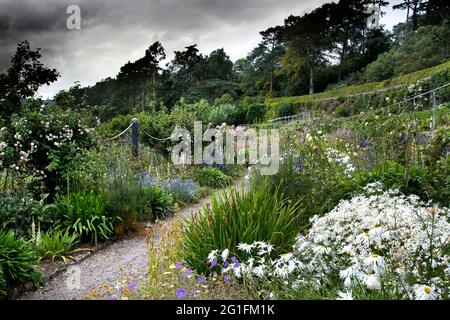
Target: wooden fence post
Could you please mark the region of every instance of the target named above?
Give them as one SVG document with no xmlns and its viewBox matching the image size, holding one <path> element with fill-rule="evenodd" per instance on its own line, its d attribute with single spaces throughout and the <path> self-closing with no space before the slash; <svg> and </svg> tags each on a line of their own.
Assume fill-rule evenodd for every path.
<svg viewBox="0 0 450 320">
<path fill-rule="evenodd" d="M 432 94 L 432 108 L 433 106 L 432 113 L 432 128 L 434 131 L 436 124 L 436 98 L 435 91 L 433 91 Z"/>
<path fill-rule="evenodd" d="M 138 127 L 139 121 L 136 117 L 131 120 L 132 124 L 132 141 L 131 139 L 132 147 L 132 153 L 133 157 L 137 158 L 139 154 L 139 132 Z"/>
</svg>

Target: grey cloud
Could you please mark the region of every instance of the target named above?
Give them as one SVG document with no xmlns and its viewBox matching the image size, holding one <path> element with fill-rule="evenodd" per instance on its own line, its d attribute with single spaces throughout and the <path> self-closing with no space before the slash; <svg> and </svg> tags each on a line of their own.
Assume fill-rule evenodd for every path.
<svg viewBox="0 0 450 320">
<path fill-rule="evenodd" d="M 139 58 L 150 44 L 157 40 L 162 42 L 170 58 L 173 51 L 197 42 L 201 50 L 206 54 L 217 48 L 224 47 L 233 59 L 240 58 L 250 51 L 260 40 L 258 32 L 276 24 L 282 24 L 284 18 L 291 14 L 300 14 L 327 1 L 321 0 L 133 0 L 128 1 L 120 0 L 0 0 L 0 73 L 8 67 L 10 56 L 14 53 L 17 43 L 26 39 L 30 41 L 32 46 L 42 48 L 44 63 L 59 70 L 63 77 L 55 84 L 48 88 L 44 88 L 40 91 L 45 97 L 69 86 L 79 80 L 84 85 L 89 85 L 109 76 L 115 76 L 125 62 Z M 69 31 L 66 27 L 66 7 L 73 4 L 80 5 L 82 17 L 82 31 Z"/>
</svg>

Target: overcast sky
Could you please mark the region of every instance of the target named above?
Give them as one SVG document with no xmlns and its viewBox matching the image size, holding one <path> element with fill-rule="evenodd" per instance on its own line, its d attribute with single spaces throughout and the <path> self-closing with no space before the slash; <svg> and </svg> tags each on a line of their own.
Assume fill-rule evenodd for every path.
<svg viewBox="0 0 450 320">
<path fill-rule="evenodd" d="M 50 86 L 41 88 L 39 94 L 45 98 L 52 96 L 60 90 L 69 88 L 76 81 L 80 81 L 83 86 L 92 84 L 104 78 L 116 76 L 121 66 L 128 61 L 133 61 L 143 56 L 146 48 L 156 41 L 162 42 L 170 60 L 174 50 L 179 50 L 186 46 L 197 43 L 201 52 L 207 54 L 218 48 L 224 48 L 233 61 L 243 57 L 257 45 L 260 40 L 259 32 L 269 27 L 282 24 L 285 18 L 291 14 L 300 15 L 328 1 L 320 0 L 128 0 L 0 0 L 0 72 L 5 71 L 9 65 L 10 57 L 14 54 L 17 43 L 27 39 L 32 46 L 42 48 L 43 62 L 48 66 L 57 69 L 61 74 L 61 78 Z M 81 30 L 68 30 L 66 24 L 68 16 L 66 12 L 68 5 L 79 5 L 81 12 Z M 386 15 L 380 22 L 390 29 L 394 24 L 405 20 L 405 12 L 391 9 L 392 5 L 401 0 L 392 0 Z"/>
</svg>

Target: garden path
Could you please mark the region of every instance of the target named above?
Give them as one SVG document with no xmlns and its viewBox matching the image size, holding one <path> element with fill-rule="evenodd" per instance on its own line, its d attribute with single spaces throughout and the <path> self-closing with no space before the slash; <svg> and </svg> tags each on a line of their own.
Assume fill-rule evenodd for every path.
<svg viewBox="0 0 450 320">
<path fill-rule="evenodd" d="M 55 276 L 41 288 L 35 291 L 26 292 L 18 299 L 25 300 L 69 300 L 89 298 L 85 296 L 104 286 L 114 287 L 120 278 L 124 277 L 136 279 L 142 279 L 147 273 L 149 253 L 149 249 L 147 236 L 137 234 L 113 243 L 105 248 L 98 251 L 87 258 L 78 264 L 69 267 L 65 270 Z M 179 211 L 174 218 L 162 222 L 168 224 L 172 223 L 178 219 L 191 215 L 198 210 L 210 203 L 212 196 L 208 196 L 201 201 Z M 160 239 L 156 229 L 151 240 L 156 242 Z M 215 195 L 220 195 L 224 190 L 215 191 Z M 234 186 L 245 186 L 241 181 Z"/>
</svg>

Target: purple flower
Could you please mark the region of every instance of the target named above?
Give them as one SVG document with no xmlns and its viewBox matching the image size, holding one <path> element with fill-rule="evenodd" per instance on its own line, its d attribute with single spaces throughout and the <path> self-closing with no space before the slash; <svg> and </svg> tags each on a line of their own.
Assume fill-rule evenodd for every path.
<svg viewBox="0 0 450 320">
<path fill-rule="evenodd" d="M 226 269 L 229 265 L 228 261 L 225 261 L 224 266 Z"/>
<path fill-rule="evenodd" d="M 211 268 L 215 267 L 217 264 L 217 258 L 213 258 L 211 261 Z"/>
<path fill-rule="evenodd" d="M 298 158 L 297 165 L 297 169 L 301 170 L 302 168 L 303 170 L 303 164 L 300 158 Z"/>
<path fill-rule="evenodd" d="M 225 275 L 224 278 L 224 282 L 226 282 L 226 283 L 231 281 L 231 276 L 227 275 Z"/>
<path fill-rule="evenodd" d="M 188 277 L 191 275 L 192 271 L 190 268 L 187 268 L 185 271 L 185 275 Z"/>
<path fill-rule="evenodd" d="M 234 268 L 238 268 L 239 267 L 239 263 L 237 258 L 236 258 L 234 255 L 231 259 L 234 264 Z"/>
<path fill-rule="evenodd" d="M 176 290 L 176 297 L 179 299 L 181 299 L 185 297 L 186 296 L 186 292 L 184 288 L 180 288 Z"/>
<path fill-rule="evenodd" d="M 131 290 L 136 290 L 137 288 L 137 284 L 135 283 L 131 283 L 128 285 L 128 289 Z"/>
<path fill-rule="evenodd" d="M 201 276 L 198 280 L 199 283 L 204 283 L 206 281 L 206 277 L 205 276 Z"/>
<path fill-rule="evenodd" d="M 108 300 L 113 301 L 117 300 L 119 299 L 115 296 L 110 296 L 109 295 Z"/>
<path fill-rule="evenodd" d="M 182 268 L 182 262 L 178 262 L 175 266 L 175 268 L 179 270 L 180 269 Z"/>
</svg>

